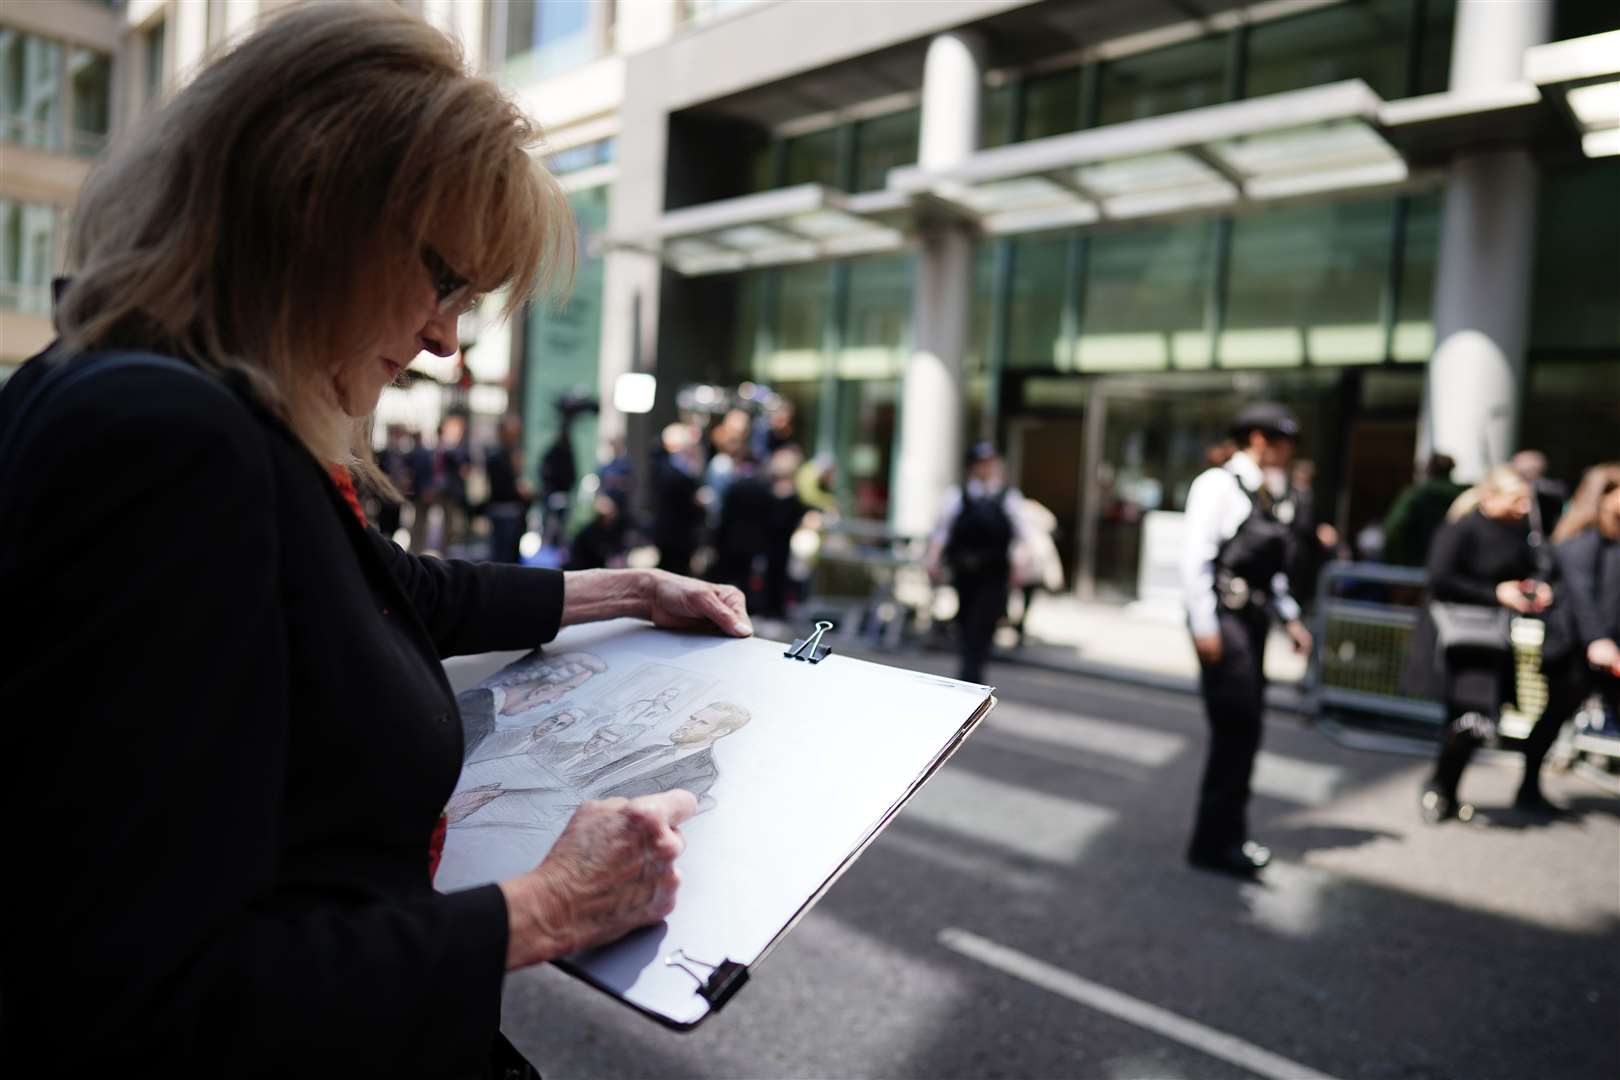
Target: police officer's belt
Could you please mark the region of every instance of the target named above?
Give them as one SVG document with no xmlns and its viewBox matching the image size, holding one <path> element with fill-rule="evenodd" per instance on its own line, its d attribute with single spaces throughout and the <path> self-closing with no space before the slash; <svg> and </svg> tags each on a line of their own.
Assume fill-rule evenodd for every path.
<svg viewBox="0 0 1620 1080">
<path fill-rule="evenodd" d="M 1221 606 L 1231 611 L 1242 611 L 1251 607 L 1265 608 L 1270 602 L 1269 592 L 1252 588 L 1248 581 L 1240 576 L 1229 573 L 1218 573 L 1215 582 L 1216 595 Z"/>
</svg>

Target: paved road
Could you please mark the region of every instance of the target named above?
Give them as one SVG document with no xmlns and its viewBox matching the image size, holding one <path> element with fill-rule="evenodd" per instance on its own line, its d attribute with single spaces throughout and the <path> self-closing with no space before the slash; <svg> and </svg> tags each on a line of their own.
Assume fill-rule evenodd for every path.
<svg viewBox="0 0 1620 1080">
<path fill-rule="evenodd" d="M 1279 857 L 1261 886 L 1186 871 L 1180 860 L 1201 760 L 1203 723 L 1195 699 L 1070 676 L 997 667 L 1003 706 L 764 964 L 737 999 L 693 1034 L 672 1033 L 549 967 L 521 973 L 508 980 L 504 1029 L 551 1080 L 581 1077 L 1133 1077 L 1608 1078 L 1620 1060 L 1620 798 L 1579 776 L 1553 776 L 1547 788 L 1576 812 L 1556 824 L 1523 819 L 1507 810 L 1519 768 L 1489 763 L 1471 771 L 1464 791 L 1483 811 L 1473 824 L 1426 828 L 1415 815 L 1422 760 L 1341 748 L 1289 716 L 1272 716 L 1257 782 L 1253 829 Z"/>
</svg>

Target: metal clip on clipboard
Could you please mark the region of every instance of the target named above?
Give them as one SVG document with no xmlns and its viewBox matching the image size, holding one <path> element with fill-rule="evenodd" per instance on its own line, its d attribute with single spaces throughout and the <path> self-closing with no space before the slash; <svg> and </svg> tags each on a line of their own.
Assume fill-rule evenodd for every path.
<svg viewBox="0 0 1620 1080">
<path fill-rule="evenodd" d="M 664 958 L 665 966 L 677 967 L 696 980 L 698 984 L 697 992 L 709 1003 L 711 1010 L 718 1011 L 747 981 L 749 972 L 747 966 L 728 959 L 716 965 L 692 958 L 681 949 L 677 949 Z M 701 973 L 693 967 L 703 969 L 707 975 Z"/>
<path fill-rule="evenodd" d="M 795 640 L 789 650 L 784 653 L 784 657 L 816 664 L 825 659 L 832 651 L 831 646 L 820 644 L 826 633 L 834 629 L 833 623 L 826 621 L 817 621 L 813 627 L 813 633 L 806 638 Z"/>
</svg>

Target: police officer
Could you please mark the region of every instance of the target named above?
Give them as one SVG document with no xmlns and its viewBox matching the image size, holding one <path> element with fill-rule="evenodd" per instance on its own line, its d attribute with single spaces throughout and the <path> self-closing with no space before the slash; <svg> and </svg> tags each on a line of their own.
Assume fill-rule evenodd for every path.
<svg viewBox="0 0 1620 1080">
<path fill-rule="evenodd" d="M 939 579 L 943 567 L 948 567 L 959 604 L 957 623 L 961 661 L 960 679 L 982 684 L 996 626 L 1005 613 L 1011 583 L 1013 543 L 1019 532 L 1022 519 L 1022 495 L 1005 483 L 1000 455 L 992 443 L 982 442 L 971 447 L 966 460 L 967 477 L 963 487 L 948 490 L 943 511 L 933 533 L 927 562 L 930 576 Z"/>
<path fill-rule="evenodd" d="M 1286 583 L 1295 508 L 1289 500 L 1285 471 L 1300 433 L 1296 419 L 1281 405 L 1255 402 L 1240 411 L 1231 430 L 1239 448 L 1223 466 L 1208 469 L 1195 480 L 1187 496 L 1184 545 L 1180 568 L 1190 629 L 1200 665 L 1200 686 L 1210 727 L 1209 747 L 1188 859 L 1194 867 L 1251 878 L 1270 861 L 1270 851 L 1247 838 L 1246 812 L 1253 762 L 1260 743 L 1265 684 L 1263 654 L 1272 611 L 1283 621 L 1297 651 L 1309 651 L 1311 639 Z"/>
</svg>

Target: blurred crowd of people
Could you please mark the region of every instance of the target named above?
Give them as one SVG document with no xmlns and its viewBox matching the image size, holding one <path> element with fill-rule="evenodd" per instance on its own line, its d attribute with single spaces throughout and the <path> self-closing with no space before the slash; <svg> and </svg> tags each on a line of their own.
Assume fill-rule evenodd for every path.
<svg viewBox="0 0 1620 1080">
<path fill-rule="evenodd" d="M 586 398 L 573 396 L 557 401 L 562 428 L 532 470 L 526 465 L 521 418 L 504 416 L 487 446 L 473 446 L 466 413 L 447 413 L 432 443 L 402 425 L 391 425 L 376 461 L 402 498 L 374 498 L 367 509 L 382 531 L 418 552 L 481 556 L 499 562 L 557 566 L 570 570 L 625 567 L 633 548 L 654 547 L 659 568 L 736 586 L 746 593 L 751 611 L 778 618 L 807 593 L 808 574 L 792 557 L 792 536 L 838 513 L 831 460 L 807 458 L 792 402 L 759 386 L 728 392 L 719 406 L 665 426 L 645 465 L 651 513 L 638 514 L 634 498 L 640 474 L 622 438 L 611 439 L 605 461 L 587 475 L 579 470 L 571 434 L 572 420 L 596 407 Z"/>
</svg>

